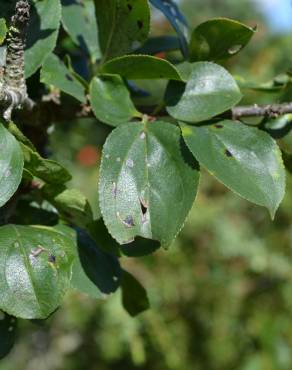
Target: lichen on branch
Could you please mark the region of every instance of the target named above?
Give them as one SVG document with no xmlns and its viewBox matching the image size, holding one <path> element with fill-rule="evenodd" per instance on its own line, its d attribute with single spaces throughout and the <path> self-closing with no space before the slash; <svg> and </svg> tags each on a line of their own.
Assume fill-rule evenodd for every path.
<svg viewBox="0 0 292 370">
<path fill-rule="evenodd" d="M 2 81 L 0 83 L 0 102 L 3 107 L 3 116 L 5 120 L 11 120 L 11 117 L 13 110 L 25 107 L 31 108 L 33 106 L 33 102 L 28 97 L 24 72 L 25 68 L 24 61 L 24 52 L 26 40 L 27 29 L 30 17 L 30 6 L 28 0 L 21 0 L 16 3 L 15 13 L 11 19 L 11 26 L 10 24 L 7 40 L 6 61 L 3 73 Z"/>
</svg>

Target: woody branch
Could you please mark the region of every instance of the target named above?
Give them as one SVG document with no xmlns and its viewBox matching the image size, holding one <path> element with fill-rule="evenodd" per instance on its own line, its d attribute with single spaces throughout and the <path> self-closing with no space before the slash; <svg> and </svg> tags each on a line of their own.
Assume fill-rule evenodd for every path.
<svg viewBox="0 0 292 370">
<path fill-rule="evenodd" d="M 23 108 L 32 108 L 33 104 L 32 100 L 28 98 L 24 70 L 25 72 L 24 57 L 24 53 L 27 29 L 30 17 L 30 6 L 27 0 L 21 0 L 16 3 L 15 13 L 11 20 L 7 41 L 6 61 L 3 73 L 3 79 L 0 86 L 0 103 L 3 108 L 3 116 L 5 120 L 10 121 L 13 110 Z"/>
</svg>

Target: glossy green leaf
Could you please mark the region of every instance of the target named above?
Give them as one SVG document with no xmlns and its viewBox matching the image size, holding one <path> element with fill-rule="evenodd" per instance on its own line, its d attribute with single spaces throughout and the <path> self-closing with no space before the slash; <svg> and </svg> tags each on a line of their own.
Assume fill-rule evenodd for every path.
<svg viewBox="0 0 292 370">
<path fill-rule="evenodd" d="M 199 162 L 205 167 L 218 179 L 230 189 L 244 198 L 254 203 L 268 208 L 272 217 L 273 217 L 285 193 L 285 173 L 280 150 L 274 140 L 266 133 L 256 128 L 250 127 L 238 122 L 230 121 L 226 120 L 213 125 L 199 126 L 192 126 L 181 124 L 183 137 L 188 147 Z"/>
<path fill-rule="evenodd" d="M 118 288 L 120 284 L 121 274 L 121 270 L 117 257 L 105 252 L 98 247 L 94 241 L 84 230 L 78 229 L 77 232 L 78 255 L 75 261 L 73 269 L 72 281 L 71 283 L 72 287 L 94 298 L 104 298 L 104 296 L 115 292 Z"/>
<path fill-rule="evenodd" d="M 242 96 L 238 87 L 232 76 L 222 67 L 216 64 L 208 62 L 200 62 L 191 64 L 191 73 L 184 91 L 180 97 L 174 95 L 173 99 L 167 101 L 167 110 L 170 115 L 176 119 L 183 121 L 194 123 L 203 121 L 211 118 L 230 109 L 240 101 Z"/>
<path fill-rule="evenodd" d="M 21 142 L 21 146 L 24 158 L 25 164 L 25 169 L 29 171 L 33 176 L 37 177 L 45 182 L 49 183 L 58 184 L 62 184 L 68 182 L 72 178 L 70 174 L 62 165 L 55 161 L 47 159 L 42 158 L 38 153 L 22 143 Z"/>
<path fill-rule="evenodd" d="M 106 226 L 114 238 L 121 244 L 132 243 L 136 236 L 157 240 L 164 246 L 168 246 L 173 240 L 182 227 L 196 196 L 199 177 L 199 173 L 196 163 L 187 161 L 188 149 L 181 145 L 180 131 L 177 127 L 166 122 L 146 122 L 135 122 L 121 125 L 110 134 L 104 146 L 100 173 L 99 190 L 100 207 Z"/>
<path fill-rule="evenodd" d="M 6 23 L 5 19 L 1 18 L 0 19 L 0 45 L 2 44 L 5 39 L 7 31 Z"/>
<path fill-rule="evenodd" d="M 17 320 L 13 317 L 5 313 L 0 311 L 0 360 L 4 357 L 9 353 L 13 346 L 15 341 L 16 333 Z"/>
<path fill-rule="evenodd" d="M 181 80 L 180 76 L 174 65 L 167 61 L 156 57 L 143 55 L 129 55 L 113 59 L 102 66 L 101 71 L 103 73 L 116 74 L 120 75 L 125 78 L 130 79 L 164 79 Z"/>
<path fill-rule="evenodd" d="M 4 205 L 12 196 L 16 191 L 21 181 L 22 177 L 24 161 L 23 160 L 23 155 L 19 144 L 12 134 L 0 123 L 0 187 L 0 207 Z"/>
<path fill-rule="evenodd" d="M 95 6 L 93 0 L 86 0 L 82 2 L 75 0 L 61 0 L 62 4 L 62 23 L 65 29 L 72 39 L 79 47 L 87 49 L 87 50 L 93 61 L 97 60 L 101 55 L 99 45 L 98 36 L 97 23 L 95 15 Z"/>
<path fill-rule="evenodd" d="M 240 52 L 249 42 L 256 30 L 237 21 L 225 18 L 216 18 L 207 21 L 199 25 L 193 32 L 190 43 L 190 61 L 201 61 L 205 60 L 212 61 L 216 61 L 226 59 Z"/>
<path fill-rule="evenodd" d="M 122 289 L 122 300 L 123 306 L 130 316 L 134 317 L 147 310 L 150 308 L 150 305 L 146 290 L 136 278 L 131 274 L 123 269 L 121 289 Z"/>
<path fill-rule="evenodd" d="M 41 82 L 48 85 L 51 85 L 70 95 L 74 97 L 82 103 L 86 103 L 85 90 L 84 86 L 80 83 L 59 58 L 55 54 L 50 54 L 46 59 L 42 67 L 41 72 Z"/>
<path fill-rule="evenodd" d="M 150 27 L 150 10 L 147 0 L 95 0 L 96 11 L 96 15 L 98 22 L 100 45 L 103 52 L 103 59 L 105 60 L 125 54 L 135 48 L 135 45 L 143 42 L 147 39 Z"/>
<path fill-rule="evenodd" d="M 72 250 L 71 240 L 54 229 L 46 227 L 6 225 L 0 228 L 0 309 L 14 316 L 26 319 L 43 319 L 49 316 L 60 304 L 66 292 L 70 286 L 70 282 L 74 257 Z"/>
<path fill-rule="evenodd" d="M 93 78 L 90 87 L 90 99 L 92 108 L 95 115 L 99 120 L 112 126 L 117 126 L 122 123 L 130 121 L 132 118 L 142 116 L 136 109 L 130 97 L 130 94 L 121 77 L 116 75 L 104 75 Z"/>
<path fill-rule="evenodd" d="M 27 41 L 27 48 L 25 54 L 25 73 L 26 77 L 30 77 L 42 64 L 47 57 L 53 50 L 55 48 L 61 21 L 61 7 L 60 0 L 41 0 L 43 1 L 34 0 L 31 9 L 31 19 L 29 25 Z"/>
</svg>

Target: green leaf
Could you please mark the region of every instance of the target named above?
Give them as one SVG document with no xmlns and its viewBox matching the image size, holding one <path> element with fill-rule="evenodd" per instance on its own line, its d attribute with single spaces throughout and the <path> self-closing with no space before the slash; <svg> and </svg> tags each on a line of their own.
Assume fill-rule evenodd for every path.
<svg viewBox="0 0 292 370">
<path fill-rule="evenodd" d="M 130 243 L 123 245 L 120 246 L 120 249 L 123 254 L 124 255 L 128 257 L 139 257 L 146 256 L 152 254 L 160 248 L 160 242 L 156 240 L 151 240 L 140 237 L 136 237 L 134 241 Z"/>
<path fill-rule="evenodd" d="M 263 123 L 264 130 L 270 134 L 274 139 L 280 139 L 288 135 L 292 129 L 292 114 L 285 114 L 278 116 L 278 117 L 266 120 Z"/>
<path fill-rule="evenodd" d="M 118 288 L 120 284 L 121 272 L 120 265 L 117 258 L 110 254 L 105 252 L 99 248 L 94 241 L 84 230 L 78 229 L 77 233 L 78 255 L 74 263 L 72 279 L 72 287 L 94 298 L 104 298 L 104 296 L 115 292 Z"/>
<path fill-rule="evenodd" d="M 45 182 L 55 184 L 62 184 L 70 181 L 72 177 L 68 171 L 60 164 L 52 160 L 42 158 L 38 153 L 22 143 L 21 142 L 21 146 L 24 158 L 25 164 L 25 169 L 29 171 L 33 176 L 37 177 Z"/>
<path fill-rule="evenodd" d="M 86 226 L 88 230 L 89 228 L 90 234 L 103 250 L 116 256 L 120 258 L 121 253 L 129 257 L 139 257 L 148 255 L 153 253 L 160 248 L 160 242 L 139 237 L 136 237 L 134 241 L 131 243 L 123 245 L 118 244 L 116 240 L 112 238 L 107 229 L 102 219 L 98 219 Z"/>
<path fill-rule="evenodd" d="M 57 88 L 66 93 L 74 97 L 82 103 L 86 103 L 85 91 L 84 87 L 66 67 L 64 63 L 54 54 L 50 54 L 46 59 L 42 67 L 41 72 L 41 82 L 48 85 L 52 85 Z"/>
<path fill-rule="evenodd" d="M 61 7 L 60 0 L 41 0 L 43 1 L 33 0 L 31 19 L 29 25 L 27 41 L 27 48 L 25 54 L 25 74 L 27 78 L 37 71 L 47 57 L 53 50 L 55 48 L 61 21 Z"/>
<path fill-rule="evenodd" d="M 151 38 L 150 38 L 145 42 L 141 48 L 134 50 L 135 54 L 148 54 L 153 55 L 158 53 L 163 52 L 173 51 L 179 49 L 180 47 L 179 39 L 175 36 L 171 36 L 170 35 L 166 36 L 159 36 Z"/>
<path fill-rule="evenodd" d="M 57 309 L 70 285 L 71 274 L 74 255 L 72 248 L 71 239 L 62 234 L 54 229 L 46 227 L 6 225 L 0 228 L 0 309 L 14 316 L 26 319 L 44 319 Z"/>
<path fill-rule="evenodd" d="M 150 308 L 150 305 L 146 290 L 136 278 L 127 271 L 123 270 L 121 287 L 122 291 L 122 300 L 123 306 L 130 316 L 134 317 L 147 310 Z"/>
<path fill-rule="evenodd" d="M 117 257 L 121 256 L 120 250 L 120 246 L 115 239 L 113 239 L 111 235 L 109 233 L 104 223 L 102 218 L 95 220 L 88 225 L 87 226 L 87 230 L 89 231 L 90 235 L 99 246 L 102 250 L 113 255 Z"/>
<path fill-rule="evenodd" d="M 65 29 L 72 39 L 79 47 L 83 48 L 85 47 L 89 53 L 93 62 L 101 56 L 99 44 L 98 37 L 97 23 L 95 15 L 95 6 L 93 0 L 86 0 L 82 2 L 75 0 L 61 0 L 62 4 L 62 23 Z"/>
<path fill-rule="evenodd" d="M 125 56 L 114 59 L 104 64 L 101 68 L 101 73 L 116 74 L 120 75 L 123 77 L 129 79 L 163 79 L 182 80 L 177 70 L 174 65 L 167 61 L 156 57 L 143 55 L 128 55 L 130 56 Z"/>
<path fill-rule="evenodd" d="M 31 141 L 27 138 L 14 122 L 11 121 L 6 123 L 6 127 L 11 134 L 20 142 L 31 148 L 31 149 L 35 151 L 36 150 L 34 146 Z"/>
<path fill-rule="evenodd" d="M 181 124 L 183 137 L 188 147 L 199 162 L 210 171 L 213 175 L 230 189 L 244 198 L 254 203 L 268 208 L 273 218 L 285 192 L 285 173 L 280 151 L 275 141 L 266 133 L 256 128 L 250 127 L 238 122 L 230 121 L 226 120 L 213 125 L 199 126 L 192 126 Z"/>
<path fill-rule="evenodd" d="M 177 127 L 166 122 L 145 122 L 136 122 L 124 124 L 115 129 L 109 136 L 104 146 L 100 172 L 99 191 L 100 206 L 104 221 L 110 233 L 121 244 L 132 243 L 136 236 L 157 240 L 164 246 L 168 246 L 173 240 L 182 227 L 196 196 L 199 177 L 199 172 L 194 162 L 187 163 L 187 148 L 181 146 L 180 131 Z"/>
<path fill-rule="evenodd" d="M 64 63 L 67 68 L 75 79 L 81 83 L 81 84 L 85 89 L 85 91 L 88 91 L 89 89 L 89 82 L 75 71 L 73 65 L 72 66 L 72 61 L 70 55 L 66 54 L 65 58 L 64 59 Z"/>
<path fill-rule="evenodd" d="M 121 77 L 114 75 L 102 75 L 104 76 L 95 77 L 92 81 L 90 87 L 90 99 L 92 108 L 95 115 L 99 120 L 112 126 L 117 126 L 122 123 L 130 121 L 133 117 L 140 117 L 143 115 L 137 111 L 130 97 L 130 94 Z"/>
<path fill-rule="evenodd" d="M 0 45 L 2 44 L 6 37 L 7 30 L 6 23 L 5 19 L 1 18 L 0 19 Z"/>
<path fill-rule="evenodd" d="M 125 54 L 134 48 L 135 44 L 144 42 L 148 36 L 150 28 L 150 10 L 147 0 L 95 0 L 96 12 L 96 16 L 98 21 L 100 45 L 103 52 L 103 59 L 105 60 Z"/>
<path fill-rule="evenodd" d="M 179 73 L 182 81 L 183 81 L 186 83 L 190 79 L 193 69 L 194 64 L 186 61 L 183 61 L 185 62 L 180 63 L 175 66 Z M 174 82 L 176 82 L 175 80 Z"/>
<path fill-rule="evenodd" d="M 232 76 L 222 67 L 216 64 L 208 62 L 200 62 L 191 64 L 191 73 L 184 91 L 180 97 L 175 96 L 167 101 L 167 112 L 173 117 L 178 120 L 194 123 L 200 122 L 211 118 L 230 109 L 240 101 L 242 96 L 238 87 Z"/>
<path fill-rule="evenodd" d="M 23 156 L 21 149 L 19 144 L 15 138 L 3 125 L 0 120 L 0 187 L 0 207 L 4 205 L 12 196 L 18 188 L 22 178 L 23 168 L 24 163 Z"/>
<path fill-rule="evenodd" d="M 32 202 L 28 196 L 26 199 L 22 198 L 18 200 L 16 209 L 10 219 L 9 219 L 11 223 L 25 225 L 32 225 L 39 224 L 49 226 L 53 226 L 57 224 L 59 220 L 59 216 L 55 209 L 51 209 L 54 207 L 48 205 L 46 202 L 42 202 L 42 205 L 36 202 Z"/>
<path fill-rule="evenodd" d="M 75 189 L 66 189 L 59 194 L 54 197 L 47 197 L 46 199 L 56 208 L 63 218 L 69 222 L 84 228 L 88 224 L 93 221 L 93 215 L 91 207 L 87 199 L 79 190 Z M 43 190 L 43 192 L 46 196 L 46 185 Z"/>
<path fill-rule="evenodd" d="M 290 173 L 292 173 L 292 153 L 282 150 L 282 154 L 283 160 L 286 170 Z"/>
<path fill-rule="evenodd" d="M 256 30 L 234 20 L 223 18 L 216 18 L 207 21 L 199 25 L 192 33 L 190 44 L 190 61 L 201 61 L 206 60 L 213 61 L 217 61 L 229 58 L 242 50 L 248 43 L 254 34 Z"/>
<path fill-rule="evenodd" d="M 236 76 L 235 78 L 240 88 L 245 89 L 250 89 L 254 91 L 269 93 L 281 92 L 282 91 L 284 95 L 290 87 L 291 86 L 289 82 L 291 77 L 287 74 L 282 73 L 278 75 L 272 79 L 266 82 L 262 83 L 260 83 L 256 81 L 248 81 L 244 79 L 244 78 L 240 76 Z M 283 101 L 289 101 L 291 97 L 287 96 Z"/>
<path fill-rule="evenodd" d="M 0 311 L 0 360 L 4 357 L 9 353 L 13 346 L 15 341 L 16 333 L 17 320 L 13 317 L 5 313 Z"/>
</svg>

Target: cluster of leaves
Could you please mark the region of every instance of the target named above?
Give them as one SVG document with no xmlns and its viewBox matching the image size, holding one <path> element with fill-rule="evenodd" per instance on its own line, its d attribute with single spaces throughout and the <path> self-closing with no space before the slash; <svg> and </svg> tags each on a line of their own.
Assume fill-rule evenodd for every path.
<svg viewBox="0 0 292 370">
<path fill-rule="evenodd" d="M 0 310 L 14 317 L 26 319 L 45 319 L 58 308 L 66 291 L 71 288 L 79 290 L 95 298 L 101 298 L 121 288 L 123 292 L 123 305 L 132 316 L 149 307 L 145 289 L 127 272 L 121 268 L 119 258 L 123 255 L 135 257 L 152 253 L 161 246 L 168 247 L 182 228 L 196 197 L 201 165 L 230 189 L 251 202 L 266 207 L 273 218 L 284 195 L 285 187 L 285 173 L 280 149 L 266 128 L 267 121 L 258 128 L 223 117 L 242 99 L 242 94 L 235 80 L 221 64 L 226 59 L 238 53 L 250 40 L 255 30 L 230 19 L 214 19 L 199 25 L 191 34 L 183 16 L 170 0 L 150 2 L 162 11 L 174 26 L 177 36 L 148 39 L 150 27 L 150 9 L 148 0 L 61 0 L 34 0 L 25 56 L 26 77 L 32 77 L 40 68 L 40 81 L 46 88 L 48 94 L 37 98 L 44 101 L 65 93 L 61 109 L 82 113 L 92 111 L 99 123 L 107 124 L 113 128 L 104 145 L 99 175 L 99 196 L 102 219 L 94 220 L 88 200 L 77 190 L 69 189 L 66 184 L 72 177 L 61 164 L 42 157 L 45 149 L 34 141 L 34 134 L 28 137 L 23 134 L 29 132 L 21 120 L 21 112 L 15 118 L 15 123 L 0 121 L 0 207 L 2 225 L 0 229 Z M 133 80 L 154 80 L 166 79 L 168 83 L 162 102 L 158 102 L 153 115 L 145 115 L 145 109 L 136 103 L 135 94 L 137 88 Z M 66 33 L 86 57 L 86 72 L 72 63 L 70 54 L 62 55 L 58 53 L 62 33 Z M 10 347 L 14 319 L 5 316 L 0 326 L 4 354 Z M 7 0 L 0 7 L 0 41 L 5 40 L 6 24 L 12 11 L 11 1 Z M 159 51 L 176 51 L 175 64 L 155 56 Z M 46 131 L 45 119 L 38 110 L 37 124 Z"/>
</svg>

